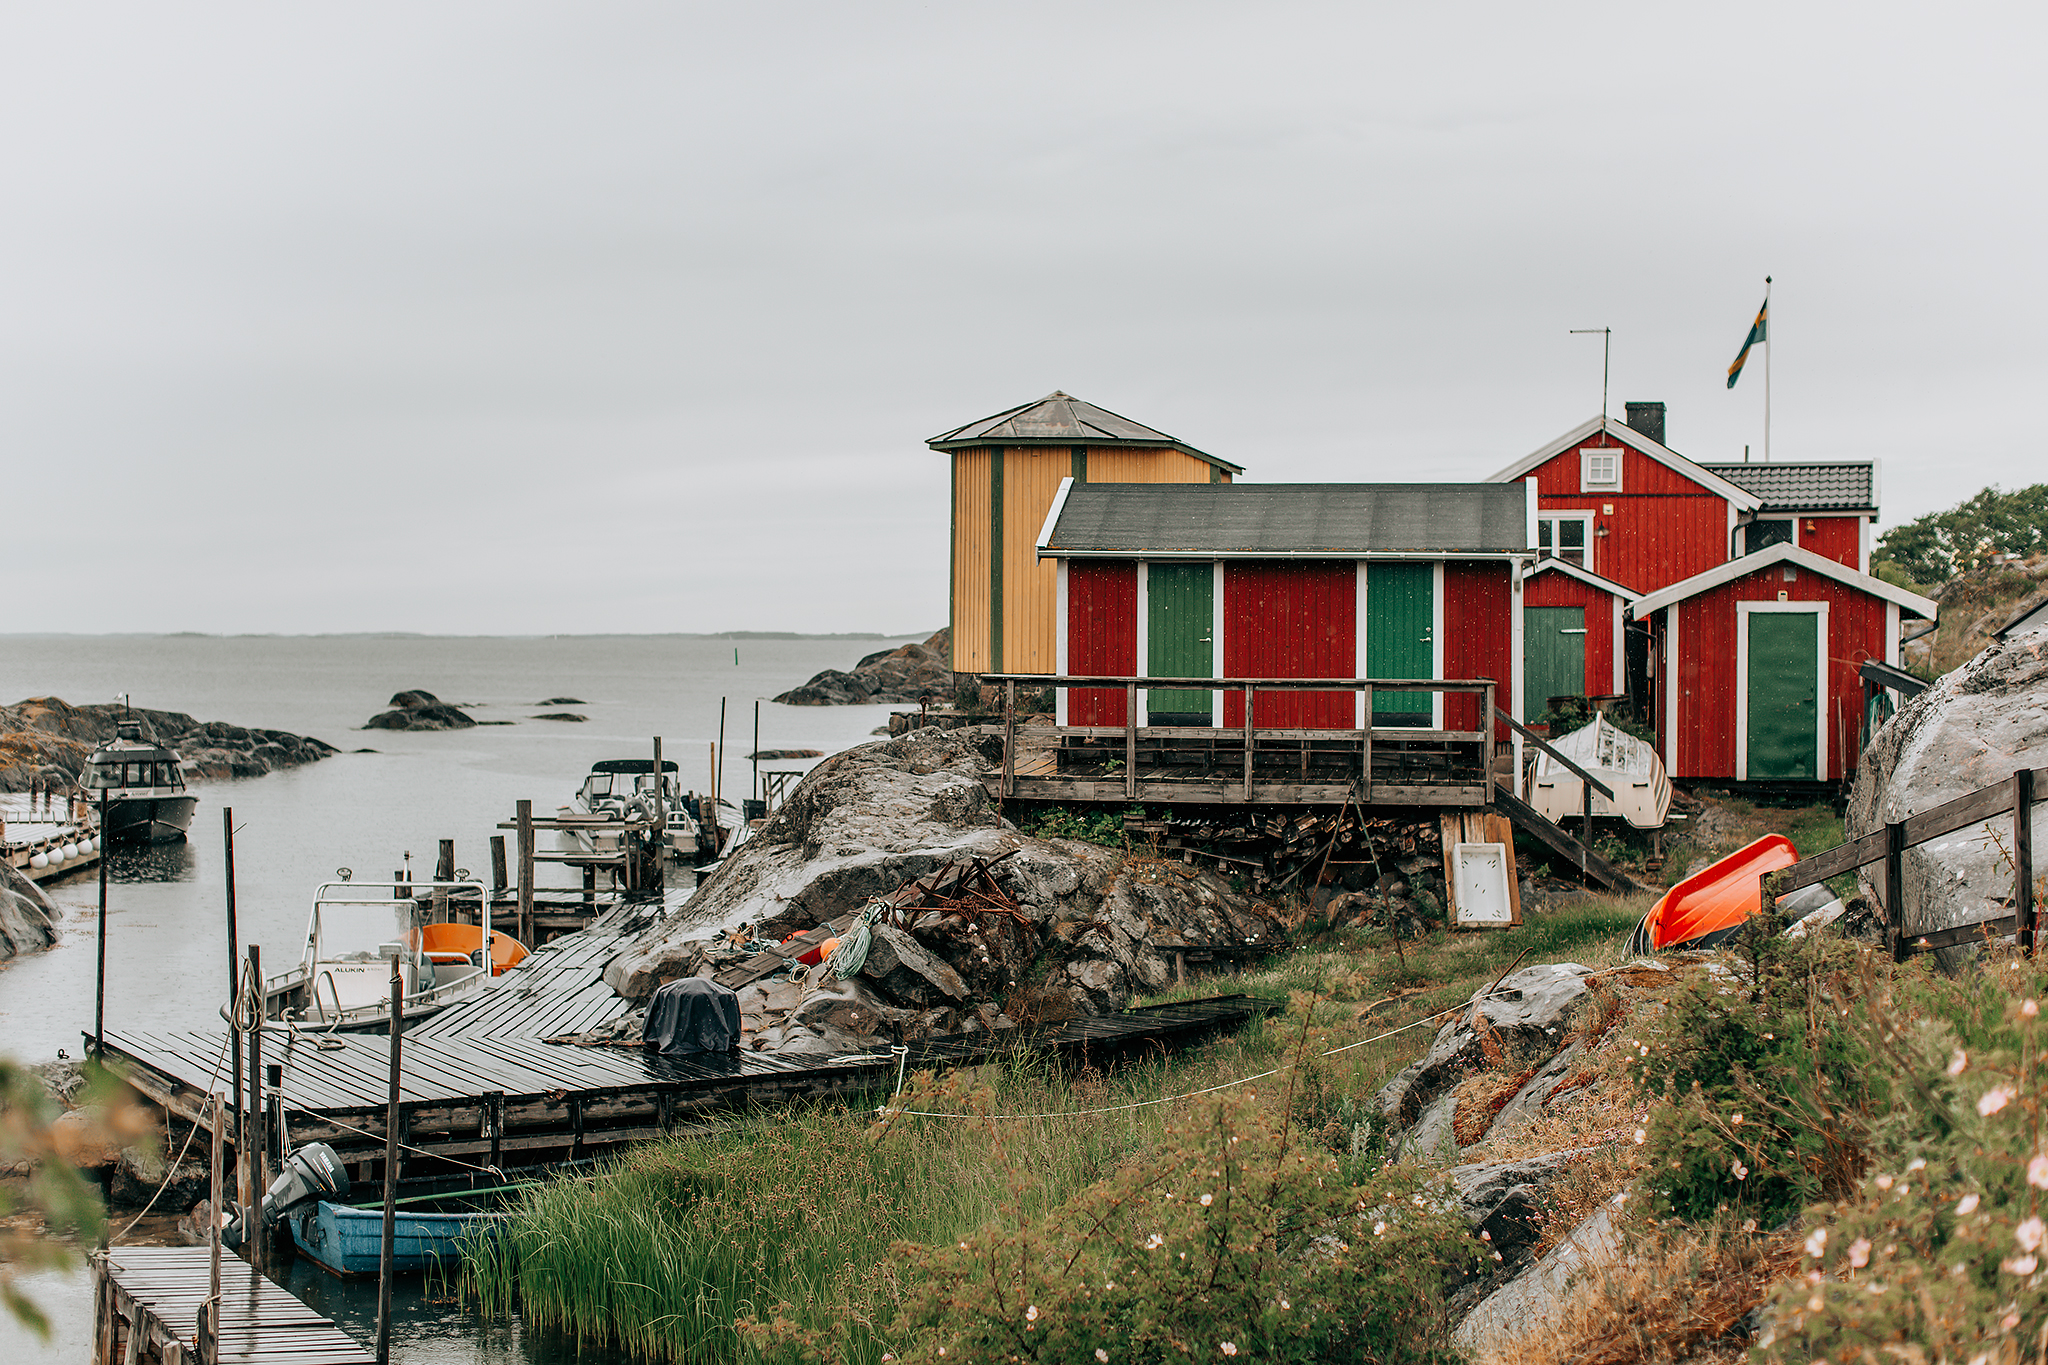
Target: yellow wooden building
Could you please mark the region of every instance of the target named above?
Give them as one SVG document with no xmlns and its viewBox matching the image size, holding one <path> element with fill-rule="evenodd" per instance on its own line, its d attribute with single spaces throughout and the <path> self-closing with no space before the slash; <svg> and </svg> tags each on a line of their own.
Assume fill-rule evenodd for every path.
<svg viewBox="0 0 2048 1365">
<path fill-rule="evenodd" d="M 1229 483 L 1242 469 L 1164 433 L 1060 392 L 930 437 L 928 446 L 951 455 L 952 518 L 950 616 L 954 671 L 966 673 L 1056 673 L 1057 580 L 1055 562 L 1038 558 L 1037 541 L 1062 479 L 1070 477 L 1077 483 Z"/>
</svg>

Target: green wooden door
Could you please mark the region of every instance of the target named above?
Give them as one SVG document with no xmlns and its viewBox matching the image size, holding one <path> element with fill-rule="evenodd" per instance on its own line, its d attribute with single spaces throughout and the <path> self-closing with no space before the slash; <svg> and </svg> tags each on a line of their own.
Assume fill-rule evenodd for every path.
<svg viewBox="0 0 2048 1365">
<path fill-rule="evenodd" d="M 1211 564 L 1152 564 L 1147 569 L 1147 676 L 1215 677 L 1213 657 L 1213 570 Z M 1151 690 L 1149 694 L 1148 723 L 1158 725 L 1208 725 L 1212 723 L 1212 694 L 1204 690 Z"/>
<path fill-rule="evenodd" d="M 1368 676 L 1375 678 L 1429 678 L 1433 676 L 1434 566 L 1426 563 L 1371 563 L 1367 572 L 1366 653 Z M 1401 693 L 1375 693 L 1374 720 L 1377 724 L 1427 725 L 1433 712 L 1433 694 L 1425 692 Z"/>
<path fill-rule="evenodd" d="M 1585 695 L 1584 675 L 1586 630 L 1583 607 L 1530 607 L 1524 607 L 1524 723 L 1533 723 L 1544 714 L 1552 697 Z"/>
<path fill-rule="evenodd" d="M 1818 778 L 1817 727 L 1819 712 L 1819 614 L 1815 612 L 1757 612 L 1747 613 L 1746 746 L 1748 781 L 1812 779 Z"/>
</svg>

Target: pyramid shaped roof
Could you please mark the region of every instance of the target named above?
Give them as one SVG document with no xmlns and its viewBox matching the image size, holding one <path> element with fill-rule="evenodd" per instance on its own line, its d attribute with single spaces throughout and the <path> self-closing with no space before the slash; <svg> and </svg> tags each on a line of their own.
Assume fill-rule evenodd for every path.
<svg viewBox="0 0 2048 1365">
<path fill-rule="evenodd" d="M 937 451 L 982 445 L 1118 445 L 1174 449 L 1234 474 L 1243 472 L 1241 467 L 1199 450 L 1173 436 L 1056 390 L 1042 399 L 1005 410 L 929 438 L 926 444 Z"/>
</svg>

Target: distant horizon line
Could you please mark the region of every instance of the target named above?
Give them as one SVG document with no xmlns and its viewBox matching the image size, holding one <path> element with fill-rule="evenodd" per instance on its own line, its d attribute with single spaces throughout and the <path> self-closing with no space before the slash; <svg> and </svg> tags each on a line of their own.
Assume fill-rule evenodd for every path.
<svg viewBox="0 0 2048 1365">
<path fill-rule="evenodd" d="M 167 638 L 242 639 L 454 638 L 459 639 L 592 639 L 615 638 L 754 640 L 875 640 L 927 638 L 939 629 L 892 633 L 876 632 L 724 631 L 720 632 L 542 632 L 528 633 L 396 631 L 306 632 L 204 632 L 198 631 L 0 632 L 0 639 Z"/>
</svg>

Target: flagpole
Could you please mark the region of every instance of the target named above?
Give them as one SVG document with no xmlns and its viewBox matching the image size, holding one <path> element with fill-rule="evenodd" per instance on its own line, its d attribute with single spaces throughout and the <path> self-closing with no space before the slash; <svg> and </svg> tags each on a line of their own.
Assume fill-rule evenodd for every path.
<svg viewBox="0 0 2048 1365">
<path fill-rule="evenodd" d="M 1773 343 L 1777 320 L 1768 317 L 1768 308 L 1770 293 L 1771 277 L 1767 275 L 1766 280 L 1767 289 L 1765 303 L 1766 330 L 1764 340 L 1766 352 L 1765 361 L 1765 397 L 1764 460 L 1770 462 L 1770 392 L 1771 356 L 1774 349 Z"/>
</svg>

